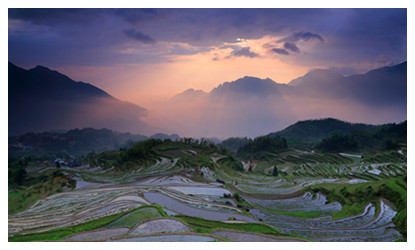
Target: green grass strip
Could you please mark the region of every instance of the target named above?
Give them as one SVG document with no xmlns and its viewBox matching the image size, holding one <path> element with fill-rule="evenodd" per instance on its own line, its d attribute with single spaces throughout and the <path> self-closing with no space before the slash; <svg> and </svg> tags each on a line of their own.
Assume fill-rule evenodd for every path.
<svg viewBox="0 0 415 250">
<path fill-rule="evenodd" d="M 217 221 L 206 220 L 202 218 L 197 217 L 183 216 L 175 216 L 175 218 L 181 220 L 189 225 L 193 228 L 195 232 L 200 233 L 209 233 L 215 230 L 226 229 L 239 231 L 257 233 L 278 236 L 288 236 L 283 234 L 276 229 L 263 224 L 253 223 L 228 223 Z"/>
<path fill-rule="evenodd" d="M 152 219 L 164 217 L 162 213 L 158 210 L 162 208 L 158 208 L 153 206 L 143 206 L 132 212 L 127 214 L 119 219 L 105 226 L 105 227 L 109 228 L 112 227 L 127 226 L 131 228 L 135 226 L 136 224 Z"/>
<path fill-rule="evenodd" d="M 343 205 L 341 210 L 332 214 L 332 218 L 333 220 L 340 219 L 356 215 L 363 213 L 364 209 L 367 205 L 368 204 L 362 203 L 356 203 L 349 205 L 350 204 Z"/>
<path fill-rule="evenodd" d="M 19 234 L 11 236 L 8 239 L 9 242 L 19 242 L 42 241 L 54 241 L 61 240 L 66 237 L 76 233 L 93 230 L 99 228 L 108 224 L 135 210 L 137 209 L 132 209 L 132 210 L 96 219 L 80 224 L 72 226 L 64 227 L 50 230 L 45 232 L 25 234 Z"/>
<path fill-rule="evenodd" d="M 318 210 L 310 211 L 282 211 L 267 209 L 261 208 L 268 211 L 269 212 L 277 214 L 282 215 L 299 218 L 307 219 L 311 218 L 315 218 L 327 215 L 331 215 L 329 211 L 316 211 Z"/>
</svg>

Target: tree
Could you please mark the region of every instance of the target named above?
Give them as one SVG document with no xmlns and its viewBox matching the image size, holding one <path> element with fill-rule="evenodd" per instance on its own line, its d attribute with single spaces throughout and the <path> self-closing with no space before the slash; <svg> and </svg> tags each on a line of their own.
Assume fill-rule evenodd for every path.
<svg viewBox="0 0 415 250">
<path fill-rule="evenodd" d="M 19 166 L 14 169 L 9 169 L 8 178 L 9 176 L 9 184 L 15 184 L 18 186 L 22 185 L 24 181 L 26 178 L 27 174 L 24 168 L 25 167 Z"/>
<path fill-rule="evenodd" d="M 398 149 L 399 147 L 399 143 L 396 139 L 390 138 L 386 138 L 385 140 L 384 138 L 383 144 L 383 148 L 387 150 L 391 150 Z"/>
<path fill-rule="evenodd" d="M 274 166 L 273 171 L 273 176 L 278 176 L 278 170 L 276 166 Z"/>
<path fill-rule="evenodd" d="M 236 202 L 241 202 L 242 201 L 242 197 L 238 194 L 240 193 L 234 193 L 233 197 L 238 201 Z"/>
</svg>

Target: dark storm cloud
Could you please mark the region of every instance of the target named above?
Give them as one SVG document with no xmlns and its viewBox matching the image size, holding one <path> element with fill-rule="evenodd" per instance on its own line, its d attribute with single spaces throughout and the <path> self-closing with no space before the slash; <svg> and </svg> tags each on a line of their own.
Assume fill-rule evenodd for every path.
<svg viewBox="0 0 415 250">
<path fill-rule="evenodd" d="M 313 33 L 309 32 L 305 32 L 301 31 L 301 32 L 294 33 L 293 35 L 286 37 L 277 41 L 278 43 L 281 42 L 296 42 L 302 40 L 304 41 L 315 40 L 322 42 L 324 42 L 324 39 L 318 34 Z"/>
<path fill-rule="evenodd" d="M 9 9 L 9 57 L 20 59 L 14 62 L 20 65 L 36 65 L 41 62 L 51 66 L 67 62 L 61 58 L 73 58 L 72 64 L 78 62 L 105 63 L 118 63 L 122 61 L 134 61 L 147 59 L 159 61 L 167 60 L 161 51 L 150 56 L 147 50 L 136 56 L 115 53 L 120 51 L 130 44 L 132 38 L 142 42 L 151 43 L 156 39 L 163 42 L 186 43 L 195 47 L 206 48 L 235 42 L 237 38 L 256 39 L 266 36 L 283 37 L 268 48 L 280 48 L 283 54 L 302 50 L 299 42 L 316 42 L 312 49 L 295 57 L 290 57 L 291 63 L 306 65 L 339 66 L 354 63 L 382 63 L 389 64 L 394 61 L 406 61 L 407 33 L 407 9 Z M 50 47 L 57 48 L 58 56 L 50 56 Z M 91 50 L 101 59 L 90 58 Z M 141 33 L 125 32 L 133 29 Z M 21 55 L 24 49 L 28 54 Z M 44 58 L 51 58 L 47 62 Z"/>
<path fill-rule="evenodd" d="M 300 51 L 298 47 L 297 47 L 295 43 L 293 43 L 285 42 L 284 44 L 284 48 L 293 52 L 299 53 L 298 52 Z"/>
<path fill-rule="evenodd" d="M 232 51 L 231 56 L 235 56 L 238 57 L 243 56 L 251 58 L 258 57 L 260 56 L 254 52 L 253 53 L 250 49 L 250 47 L 245 47 L 241 48 L 242 49 Z"/>
<path fill-rule="evenodd" d="M 127 29 L 129 30 L 125 30 L 124 33 L 126 36 L 135 40 L 141 42 L 145 44 L 153 44 L 157 42 L 154 39 L 148 35 L 134 29 Z"/>
<path fill-rule="evenodd" d="M 287 55 L 289 55 L 289 52 L 287 50 L 279 48 L 273 48 L 272 51 L 278 54 Z"/>
</svg>

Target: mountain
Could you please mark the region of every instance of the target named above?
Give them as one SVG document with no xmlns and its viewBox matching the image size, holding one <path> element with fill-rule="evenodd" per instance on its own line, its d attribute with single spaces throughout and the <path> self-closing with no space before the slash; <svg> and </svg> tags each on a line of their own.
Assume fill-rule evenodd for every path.
<svg viewBox="0 0 415 250">
<path fill-rule="evenodd" d="M 407 61 L 394 66 L 384 67 L 369 71 L 365 74 L 352 75 L 346 77 L 336 72 L 329 70 L 323 70 L 319 69 L 311 71 L 305 75 L 289 82 L 288 85 L 294 87 L 296 95 L 301 94 L 317 97 L 326 98 L 339 98 L 359 102 L 366 105 L 391 106 L 397 106 L 406 110 L 407 78 Z"/>
<path fill-rule="evenodd" d="M 111 129 L 117 131 L 145 134 L 149 135 L 159 131 L 177 133 L 189 137 L 254 137 L 283 129 L 297 121 L 328 117 L 359 123 L 374 124 L 381 124 L 406 120 L 407 64 L 405 62 L 394 66 L 376 69 L 360 75 L 345 76 L 330 70 L 314 70 L 286 84 L 277 83 L 268 78 L 264 79 L 248 76 L 221 84 L 207 93 L 200 90 L 189 89 L 160 104 L 151 107 L 151 118 L 149 111 L 136 105 L 118 100 L 102 90 L 88 83 L 76 82 L 64 75 L 41 66 L 26 70 L 9 63 L 9 136 L 31 132 L 65 130 L 88 127 Z M 152 122 L 161 127 L 153 128 L 147 122 Z"/>
<path fill-rule="evenodd" d="M 352 98 L 368 105 L 387 106 L 398 106 L 406 111 L 407 103 L 407 62 L 402 63 L 391 67 L 384 67 L 374 70 L 362 75 L 353 75 L 346 78 L 349 90 L 349 93 L 353 93 Z"/>
<path fill-rule="evenodd" d="M 134 104 L 121 101 L 113 97 L 104 91 L 90 84 L 82 82 L 76 82 L 61 73 L 54 71 L 42 66 L 38 66 L 30 70 L 26 70 L 18 67 L 9 62 L 8 67 L 8 83 L 9 91 L 8 95 L 9 113 L 9 136 L 21 134 L 28 132 L 35 132 L 65 130 L 88 127 L 101 128 L 107 128 L 125 132 L 146 133 L 150 130 L 149 126 L 143 121 L 147 114 L 147 110 Z"/>
<path fill-rule="evenodd" d="M 272 95 L 276 95 L 280 94 L 281 85 L 268 78 L 262 79 L 255 77 L 246 76 L 231 82 L 226 82 L 213 89 L 209 94 L 212 97 L 222 96 L 231 97 L 243 97 L 241 98 L 257 96 L 258 97 L 266 97 Z"/>
<path fill-rule="evenodd" d="M 192 88 L 190 88 L 174 96 L 169 100 L 172 102 L 173 102 L 176 100 L 180 102 L 183 99 L 191 99 L 195 100 L 197 99 L 206 97 L 208 94 L 205 92 L 201 90 L 195 90 Z"/>
<path fill-rule="evenodd" d="M 315 84 L 335 83 L 339 81 L 344 78 L 344 76 L 337 72 L 331 70 L 321 69 L 315 69 L 298 78 L 294 79 L 288 83 L 290 85 L 300 87 L 309 85 L 310 83 L 314 84 L 315 87 L 317 85 Z M 319 86 L 323 86 L 325 85 L 321 85 Z"/>
<path fill-rule="evenodd" d="M 61 155 L 65 154 L 72 155 L 77 157 L 83 155 L 93 152 L 97 153 L 108 150 L 112 150 L 126 147 L 126 145 L 133 144 L 133 142 L 145 140 L 148 137 L 138 134 L 134 135 L 129 133 L 120 133 L 107 129 L 101 129 L 85 128 L 83 129 L 76 129 L 63 133 L 53 133 L 49 132 L 39 133 L 27 133 L 22 135 L 9 137 L 9 157 L 14 158 L 14 157 L 31 156 L 42 156 Z"/>
<path fill-rule="evenodd" d="M 279 91 L 286 85 L 276 83 L 270 79 L 263 79 L 247 76 L 232 82 L 225 82 L 207 93 L 194 90 L 188 90 L 176 95 L 158 108 L 159 112 L 163 114 L 176 131 L 191 137 L 210 137 L 251 136 L 267 133 L 275 129 L 275 123 L 282 123 L 287 126 L 290 121 L 294 120 L 290 112 L 286 112 L 287 103 Z"/>
<path fill-rule="evenodd" d="M 286 92 L 286 94 L 290 95 L 310 97 L 320 97 L 341 98 L 343 97 L 347 87 L 344 83 L 345 77 L 337 72 L 329 70 L 319 69 L 315 69 L 302 76 L 289 82 L 287 85 L 292 87 L 290 91 Z"/>
<path fill-rule="evenodd" d="M 328 117 L 350 121 L 354 123 L 381 124 L 406 120 L 407 70 L 407 64 L 405 62 L 394 66 L 378 68 L 363 74 L 344 76 L 333 70 L 321 69 L 312 70 L 303 76 L 293 80 L 286 84 L 277 83 L 269 78 L 264 79 L 248 76 L 220 84 L 207 93 L 202 91 L 191 89 L 175 96 L 158 108 L 175 131 L 183 135 L 196 137 L 205 136 L 215 136 L 224 138 L 233 137 L 254 137 L 283 129 L 297 121 Z"/>
</svg>

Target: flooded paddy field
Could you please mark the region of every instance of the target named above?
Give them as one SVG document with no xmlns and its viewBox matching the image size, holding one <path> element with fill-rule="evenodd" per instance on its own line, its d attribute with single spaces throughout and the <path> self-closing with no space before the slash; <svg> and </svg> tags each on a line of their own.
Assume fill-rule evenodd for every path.
<svg viewBox="0 0 415 250">
<path fill-rule="evenodd" d="M 390 237 L 394 236 L 395 240 L 403 237 L 395 229 L 393 232 L 385 233 L 393 227 L 392 219 L 397 213 L 380 200 L 380 210 L 378 215 L 375 215 L 375 206 L 371 204 L 366 206 L 364 212 L 361 214 L 337 220 L 324 220 L 304 219 L 275 214 L 259 209 L 252 209 L 251 212 L 256 218 L 260 219 L 266 223 L 273 226 L 282 232 L 315 240 L 328 240 L 329 238 L 335 240 L 337 236 L 355 238 L 361 241 L 369 240 L 374 237 L 382 241 L 389 241 Z M 381 240 L 385 235 L 386 239 Z"/>
<path fill-rule="evenodd" d="M 178 201 L 163 194 L 157 193 L 144 193 L 144 197 L 150 201 L 150 202 L 155 203 L 162 206 L 167 208 L 173 211 L 179 212 L 185 215 L 192 216 L 201 217 L 210 220 L 216 220 L 221 221 L 228 220 L 231 216 L 238 220 L 249 222 L 256 222 L 256 220 L 251 217 L 245 215 L 233 213 L 229 213 L 197 208 L 192 207 Z"/>
<path fill-rule="evenodd" d="M 155 158 L 148 166 L 121 172 L 112 167 L 103 168 L 99 166 L 91 167 L 84 165 L 72 168 L 64 167 L 60 170 L 77 182 L 74 187 L 40 199 L 21 212 L 9 214 L 8 223 L 9 241 L 84 241 L 151 242 L 174 241 L 195 242 L 218 241 L 249 241 L 253 242 L 280 241 L 397 241 L 405 238 L 397 226 L 402 204 L 393 199 L 395 193 L 389 187 L 406 189 L 403 177 L 406 173 L 406 163 L 387 162 L 367 163 L 357 154 L 332 154 L 325 156 L 303 151 L 293 151 L 280 156 L 280 164 L 275 167 L 279 172 L 279 176 L 272 176 L 268 171 L 275 166 L 270 163 L 256 163 L 256 168 L 240 171 L 226 166 L 227 156 L 217 153 L 204 158 L 201 166 L 190 166 L 179 157 L 203 157 L 203 150 L 186 148 L 176 152 L 165 150 L 163 156 Z M 30 173 L 46 173 L 58 170 L 50 166 L 29 167 Z M 366 201 L 358 197 L 367 197 Z"/>
</svg>

